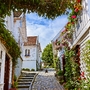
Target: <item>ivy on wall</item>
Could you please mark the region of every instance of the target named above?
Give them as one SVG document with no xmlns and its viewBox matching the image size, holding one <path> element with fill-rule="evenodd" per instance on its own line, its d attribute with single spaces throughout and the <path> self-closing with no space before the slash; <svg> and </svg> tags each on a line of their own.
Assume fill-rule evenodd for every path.
<svg viewBox="0 0 90 90">
<path fill-rule="evenodd" d="M 17 63 L 17 59 L 20 55 L 21 54 L 20 49 L 17 43 L 12 35 L 10 31 L 5 28 L 4 21 L 1 17 L 0 20 L 1 21 L 0 24 L 0 40 L 4 45 L 8 51 L 8 53 L 11 55 L 13 62 L 14 67 Z"/>
<path fill-rule="evenodd" d="M 79 88 L 80 82 L 78 81 L 79 75 L 78 69 L 78 65 L 75 61 L 75 52 L 72 50 L 70 50 L 66 49 L 65 52 L 65 63 L 66 61 L 65 68 L 65 74 L 64 74 L 66 81 L 65 88 L 67 88 L 67 90 L 78 90 Z"/>
<path fill-rule="evenodd" d="M 86 66 L 86 71 L 89 72 L 88 74 L 90 78 L 90 40 L 89 40 L 85 43 L 85 47 L 83 48 L 82 55 L 82 60 L 85 62 Z"/>
<path fill-rule="evenodd" d="M 82 59 L 84 63 L 85 61 L 86 69 L 86 73 L 87 71 L 86 77 L 84 80 L 82 77 L 81 86 L 81 90 L 90 90 L 90 40 L 88 40 L 85 44 L 85 46 L 82 51 Z"/>
</svg>

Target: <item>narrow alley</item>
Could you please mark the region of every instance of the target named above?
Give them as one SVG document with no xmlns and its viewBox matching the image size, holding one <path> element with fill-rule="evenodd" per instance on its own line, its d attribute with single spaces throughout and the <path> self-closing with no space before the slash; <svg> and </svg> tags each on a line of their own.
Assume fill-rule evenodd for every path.
<svg viewBox="0 0 90 90">
<path fill-rule="evenodd" d="M 54 75 L 55 71 L 52 69 L 48 69 L 48 73 L 45 73 L 45 70 L 44 70 L 40 72 L 39 73 L 36 78 L 34 83 L 32 87 L 32 90 L 65 90 L 63 88 L 56 79 Z"/>
</svg>

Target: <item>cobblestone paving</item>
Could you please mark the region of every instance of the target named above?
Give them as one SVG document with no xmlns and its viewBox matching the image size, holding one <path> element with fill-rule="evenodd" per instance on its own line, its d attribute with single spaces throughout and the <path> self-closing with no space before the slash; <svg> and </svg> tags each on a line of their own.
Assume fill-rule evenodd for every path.
<svg viewBox="0 0 90 90">
<path fill-rule="evenodd" d="M 63 88 L 56 79 L 54 75 L 55 71 L 48 71 L 48 73 L 45 73 L 45 71 L 43 71 L 38 74 L 32 87 L 32 90 L 65 90 Z"/>
</svg>

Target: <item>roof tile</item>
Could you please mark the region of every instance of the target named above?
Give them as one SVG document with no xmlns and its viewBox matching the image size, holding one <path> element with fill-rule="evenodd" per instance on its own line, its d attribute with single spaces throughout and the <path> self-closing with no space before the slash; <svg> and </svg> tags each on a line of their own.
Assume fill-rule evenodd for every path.
<svg viewBox="0 0 90 90">
<path fill-rule="evenodd" d="M 31 37 L 27 37 L 27 42 L 24 42 L 24 46 L 36 45 L 37 36 L 29 36 Z"/>
</svg>

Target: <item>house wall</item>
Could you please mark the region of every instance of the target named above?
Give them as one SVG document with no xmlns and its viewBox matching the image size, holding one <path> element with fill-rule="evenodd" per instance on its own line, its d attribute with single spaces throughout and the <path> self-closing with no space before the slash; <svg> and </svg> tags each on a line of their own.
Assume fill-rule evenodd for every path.
<svg viewBox="0 0 90 90">
<path fill-rule="evenodd" d="M 9 76 L 9 89 L 11 87 L 11 83 L 12 73 L 12 67 L 11 69 L 12 65 L 12 60 L 10 56 L 7 52 L 5 47 L 4 46 L 1 42 L 0 40 L 0 90 L 4 90 L 4 80 L 5 76 L 4 78 L 5 69 L 5 65 L 6 53 L 7 53 L 10 58 L 10 64 L 9 69 L 10 67 Z M 2 51 L 2 55 L 1 53 Z"/>
<path fill-rule="evenodd" d="M 36 60 L 25 60 L 24 59 L 22 68 L 27 68 L 31 70 L 31 69 L 35 69 L 36 72 Z"/>
<path fill-rule="evenodd" d="M 14 29 L 13 33 L 16 41 L 20 47 L 21 53 L 20 58 L 18 58 L 17 62 L 18 60 L 18 62 L 15 69 L 15 74 L 18 78 L 20 76 L 22 68 L 22 64 L 23 60 L 22 57 L 23 59 L 23 53 L 22 55 L 24 43 L 27 39 L 25 38 L 27 38 L 26 29 L 26 22 L 25 15 L 23 14 L 21 14 L 20 17 L 14 17 Z"/>
<path fill-rule="evenodd" d="M 24 46 L 23 53 L 23 63 L 22 68 L 27 68 L 32 69 L 33 67 L 36 71 L 36 63 L 37 57 L 36 53 L 37 49 L 36 51 L 36 46 Z M 26 48 L 28 50 L 30 50 L 30 56 L 25 56 L 25 52 Z"/>
<path fill-rule="evenodd" d="M 64 66 L 63 65 L 63 61 L 64 49 L 62 47 L 62 49 L 58 51 L 58 57 L 60 61 L 60 68 L 62 71 Z"/>
<path fill-rule="evenodd" d="M 0 69 L 0 90 L 3 90 L 4 84 L 4 69 L 5 65 L 4 67 L 5 63 L 5 54 L 6 52 L 2 44 L 1 45 L 1 41 L 0 44 L 0 55 L 1 53 L 2 50 L 3 52 L 2 51 L 2 58 L 1 58 L 0 59 L 0 64 L 1 62 Z M 1 56 L 1 55 L 0 56 L 1 57 Z"/>
<path fill-rule="evenodd" d="M 36 65 L 38 71 L 39 68 L 40 70 L 40 60 L 41 62 L 40 56 L 39 43 L 37 41 L 36 50 L 36 60 L 37 62 L 36 63 L 37 67 Z"/>
<path fill-rule="evenodd" d="M 83 73 L 87 74 L 86 69 L 86 65 L 84 61 L 82 59 L 83 55 L 82 54 L 83 49 L 85 46 L 85 42 L 88 40 L 90 40 L 90 0 L 82 0 L 82 3 L 83 9 L 80 15 L 77 23 L 75 28 L 75 32 L 73 34 L 73 38 L 72 47 L 75 47 L 76 45 L 80 45 L 80 72 L 85 72 Z"/>
<path fill-rule="evenodd" d="M 18 63 L 15 68 L 15 74 L 17 77 L 18 78 L 20 76 L 22 68 L 22 58 L 18 58 L 17 63 L 18 61 Z"/>
<path fill-rule="evenodd" d="M 84 72 L 86 76 L 87 72 L 86 71 L 86 65 L 84 61 L 82 60 L 83 56 L 82 54 L 83 50 L 83 49 L 85 46 L 86 41 L 89 40 L 90 40 L 90 27 L 84 35 L 83 35 L 80 45 L 80 65 L 81 71 L 79 72 Z"/>
<path fill-rule="evenodd" d="M 86 0 L 84 0 L 82 1 L 83 9 L 78 19 L 78 23 L 76 24 L 76 26 L 75 26 L 75 32 L 73 33 L 73 42 L 72 42 L 72 46 L 75 46 L 78 43 L 79 44 L 79 40 L 84 34 L 90 26 L 90 17 L 89 14 L 88 15 L 87 8 L 86 7 L 87 7 L 87 4 L 85 4 L 86 3 Z M 86 5 L 86 6 L 85 6 Z"/>
</svg>

